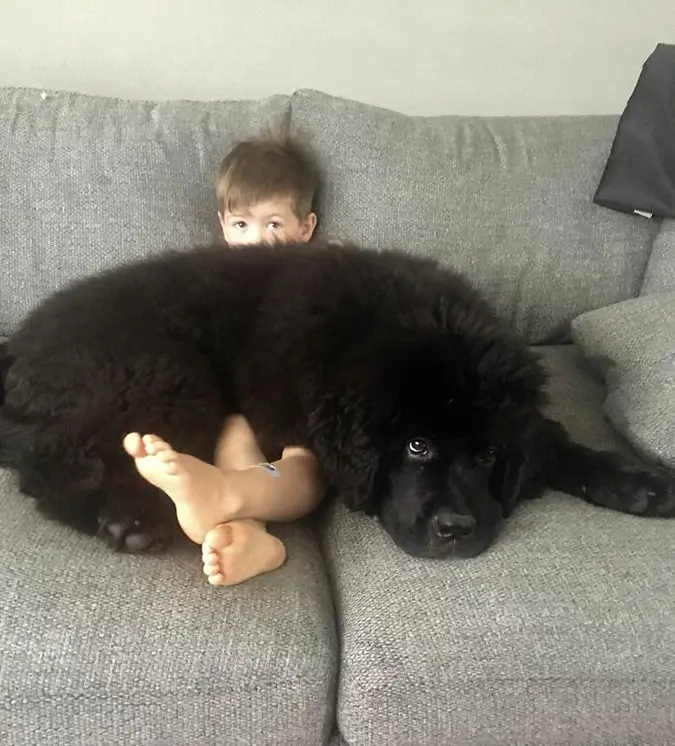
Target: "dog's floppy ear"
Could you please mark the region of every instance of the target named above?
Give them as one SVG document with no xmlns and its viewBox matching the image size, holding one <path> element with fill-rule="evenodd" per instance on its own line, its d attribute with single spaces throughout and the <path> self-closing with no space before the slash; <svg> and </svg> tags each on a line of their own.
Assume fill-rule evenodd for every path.
<svg viewBox="0 0 675 746">
<path fill-rule="evenodd" d="M 528 447 L 520 446 L 509 449 L 500 459 L 493 473 L 494 482 L 494 494 L 502 505 L 504 517 L 508 517 L 518 504 L 532 497 L 537 491 L 536 480 L 537 476 L 533 467 L 533 455 Z"/>
<path fill-rule="evenodd" d="M 378 422 L 372 404 L 365 393 L 353 391 L 348 393 L 330 394 L 324 397 L 309 419 L 312 448 L 322 467 L 330 490 L 352 510 L 374 514 L 377 502 L 376 485 L 381 459 L 382 438 L 378 437 Z"/>
</svg>

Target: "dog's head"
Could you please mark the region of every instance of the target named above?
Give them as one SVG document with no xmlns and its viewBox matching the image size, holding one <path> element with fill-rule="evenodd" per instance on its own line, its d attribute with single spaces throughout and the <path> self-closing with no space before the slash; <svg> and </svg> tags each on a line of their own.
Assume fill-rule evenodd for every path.
<svg viewBox="0 0 675 746">
<path fill-rule="evenodd" d="M 515 505 L 536 490 L 537 466 L 535 459 L 538 415 L 544 376 L 534 357 L 521 346 L 488 340 L 478 344 L 453 336 L 439 344 L 437 339 L 408 346 L 388 358 L 379 351 L 378 375 L 372 377 L 372 364 L 362 358 L 363 370 L 330 402 L 332 427 L 325 443 L 332 452 L 328 457 L 324 446 L 321 458 L 338 493 L 350 508 L 377 515 L 384 528 L 401 548 L 414 556 L 470 558 L 486 549 Z"/>
</svg>

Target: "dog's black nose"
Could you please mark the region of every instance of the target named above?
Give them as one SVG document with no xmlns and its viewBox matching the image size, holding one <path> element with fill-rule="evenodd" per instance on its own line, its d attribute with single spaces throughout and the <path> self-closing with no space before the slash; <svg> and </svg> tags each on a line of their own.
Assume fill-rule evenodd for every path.
<svg viewBox="0 0 675 746">
<path fill-rule="evenodd" d="M 476 525 L 475 519 L 469 515 L 457 514 L 446 508 L 440 508 L 436 513 L 432 519 L 433 527 L 438 536 L 445 539 L 457 540 L 467 538 L 473 533 Z"/>
</svg>

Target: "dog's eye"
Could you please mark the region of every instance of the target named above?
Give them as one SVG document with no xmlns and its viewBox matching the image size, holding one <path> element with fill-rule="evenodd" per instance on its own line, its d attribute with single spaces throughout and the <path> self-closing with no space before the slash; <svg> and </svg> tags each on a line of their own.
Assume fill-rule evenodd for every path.
<svg viewBox="0 0 675 746">
<path fill-rule="evenodd" d="M 424 439 L 420 438 L 414 438 L 408 442 L 407 448 L 411 455 L 418 457 L 424 456 L 428 455 L 430 448 L 428 441 Z"/>
<path fill-rule="evenodd" d="M 498 449 L 490 445 L 481 452 L 476 455 L 476 461 L 479 465 L 487 467 L 492 466 L 495 462 L 499 454 Z"/>
</svg>

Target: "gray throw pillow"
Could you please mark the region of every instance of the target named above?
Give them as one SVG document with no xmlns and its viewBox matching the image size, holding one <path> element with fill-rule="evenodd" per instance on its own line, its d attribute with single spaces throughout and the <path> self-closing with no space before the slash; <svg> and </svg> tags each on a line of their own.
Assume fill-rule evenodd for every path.
<svg viewBox="0 0 675 746">
<path fill-rule="evenodd" d="M 651 253 L 648 265 L 645 272 L 642 289 L 640 295 L 645 295 L 655 293 L 675 292 L 675 220 L 665 218 L 662 222 Z"/>
<path fill-rule="evenodd" d="M 603 375 L 607 388 L 607 396 L 602 408 L 610 421 L 639 452 L 675 468 L 675 292 L 643 296 L 582 314 L 572 322 L 572 336 L 586 358 Z"/>
</svg>

